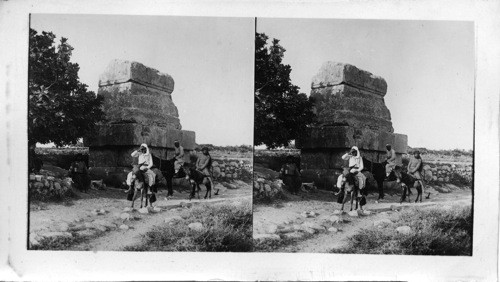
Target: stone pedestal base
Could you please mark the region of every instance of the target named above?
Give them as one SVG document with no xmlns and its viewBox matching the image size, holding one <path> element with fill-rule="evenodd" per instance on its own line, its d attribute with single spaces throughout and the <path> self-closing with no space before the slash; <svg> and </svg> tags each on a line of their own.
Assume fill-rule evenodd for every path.
<svg viewBox="0 0 500 282">
<path fill-rule="evenodd" d="M 310 182 L 314 181 L 319 187 L 328 189 L 335 185 L 338 175 L 342 172 L 342 168 L 348 165 L 348 161 L 343 160 L 341 157 L 350 150 L 352 146 L 358 146 L 363 157 L 373 162 L 384 162 L 386 153 L 385 144 L 391 144 L 396 152 L 396 163 L 402 166 L 402 154 L 406 153 L 407 141 L 407 136 L 400 134 L 373 130 L 364 128 L 360 129 L 350 126 L 332 126 L 330 127 L 315 127 L 310 129 L 306 138 L 296 141 L 296 146 L 301 149 L 301 167 L 303 170 L 303 182 Z"/>
<path fill-rule="evenodd" d="M 163 159 L 174 157 L 174 141 L 178 140 L 185 150 L 185 154 L 184 158 L 185 162 L 190 162 L 190 154 L 195 148 L 195 133 L 191 131 L 179 130 L 168 127 L 149 126 L 133 123 L 127 124 L 106 124 L 97 126 L 95 135 L 85 140 L 85 145 L 89 147 L 89 160 L 90 174 L 92 179 L 103 179 L 107 185 L 117 187 L 126 179 L 126 175 L 130 171 L 135 160 L 130 154 L 135 150 L 137 150 L 142 143 L 146 143 L 152 154 Z"/>
</svg>

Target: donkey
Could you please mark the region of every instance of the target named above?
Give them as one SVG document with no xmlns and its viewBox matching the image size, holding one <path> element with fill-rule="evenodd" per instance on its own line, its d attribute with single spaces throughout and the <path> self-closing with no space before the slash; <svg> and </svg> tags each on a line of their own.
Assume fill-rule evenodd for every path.
<svg viewBox="0 0 500 282">
<path fill-rule="evenodd" d="M 204 174 L 200 171 L 191 166 L 186 162 L 183 166 L 183 170 L 186 175 L 186 179 L 189 180 L 192 189 L 190 194 L 189 199 L 190 200 L 195 197 L 195 194 L 197 194 L 200 200 L 199 192 L 201 189 L 199 185 L 202 184 L 207 188 L 206 193 L 203 199 L 211 198 L 211 194 L 212 186 L 209 177 Z M 218 191 L 214 194 L 217 195 Z"/>
<path fill-rule="evenodd" d="M 344 198 L 343 198 L 341 210 L 343 211 L 344 210 L 344 206 L 347 201 L 347 195 L 350 194 L 350 211 L 354 210 L 353 209 L 353 202 L 355 199 L 356 203 L 355 209 L 357 210 L 358 209 L 359 199 L 358 195 L 359 191 L 359 188 L 357 184 L 356 186 L 356 178 L 354 174 L 349 172 L 349 173 L 344 174 L 346 179 L 344 185 L 343 183 L 344 189 Z"/>
<path fill-rule="evenodd" d="M 154 193 L 156 193 L 157 191 L 156 183 L 152 186 L 147 185 L 146 181 L 146 177 L 144 175 L 141 171 L 136 171 L 134 174 L 134 179 L 132 183 L 133 194 L 131 198 L 128 199 L 132 201 L 131 206 L 132 210 L 134 207 L 134 203 L 136 199 L 141 198 L 140 204 L 140 208 L 143 208 L 143 202 L 145 198 L 145 207 L 153 207 L 152 204 L 156 201 L 156 197 Z M 158 180 L 158 175 L 156 177 Z"/>
<path fill-rule="evenodd" d="M 399 168 L 394 169 L 394 173 L 397 178 L 401 184 L 402 188 L 401 186 L 402 194 L 400 200 L 400 205 L 408 196 L 408 202 L 411 202 L 410 197 L 411 193 L 411 189 L 412 187 L 416 188 L 417 192 L 417 196 L 415 200 L 415 203 L 419 201 L 422 202 L 422 188 L 420 182 L 415 178 L 409 174 L 400 170 Z"/>
</svg>

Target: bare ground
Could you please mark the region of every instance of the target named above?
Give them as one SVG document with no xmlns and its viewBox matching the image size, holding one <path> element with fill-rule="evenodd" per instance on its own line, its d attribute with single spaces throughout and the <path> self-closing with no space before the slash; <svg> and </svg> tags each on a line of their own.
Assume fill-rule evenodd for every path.
<svg viewBox="0 0 500 282">
<path fill-rule="evenodd" d="M 253 211 L 254 217 L 254 233 L 265 233 L 267 225 L 275 225 L 279 228 L 310 222 L 329 227 L 329 226 L 337 228 L 339 232 L 319 232 L 311 236 L 305 236 L 303 240 L 296 240 L 295 243 L 285 245 L 271 251 L 274 252 L 296 252 L 317 253 L 328 252 L 333 249 L 341 248 L 347 244 L 348 238 L 357 233 L 360 229 L 372 226 L 375 221 L 397 215 L 398 211 L 392 210 L 414 206 L 427 207 L 449 205 L 460 203 L 469 206 L 472 202 L 472 194 L 469 188 L 459 188 L 450 193 L 438 193 L 434 189 L 429 200 L 424 198 L 424 203 L 404 203 L 400 205 L 398 195 L 387 195 L 382 202 L 376 202 L 377 194 L 369 195 L 364 210 L 372 213 L 368 215 L 352 216 L 345 214 L 339 215 L 334 212 L 340 210 L 341 205 L 337 203 L 333 193 L 319 190 L 315 193 L 305 194 L 294 196 L 287 194 L 290 200 L 274 205 L 254 205 Z M 335 215 L 342 218 L 346 221 L 342 223 L 328 222 L 328 218 Z M 303 211 L 308 212 L 312 211 L 316 213 L 316 217 L 306 218 L 302 215 Z M 344 210 L 348 212 L 350 207 L 347 202 Z M 411 196 L 414 200 L 416 195 Z"/>
<path fill-rule="evenodd" d="M 58 231 L 58 227 L 62 224 L 68 224 L 72 228 L 86 224 L 95 224 L 96 220 L 104 221 L 115 226 L 99 230 L 92 228 L 93 233 L 84 236 L 84 240 L 70 246 L 67 250 L 119 251 L 128 246 L 132 246 L 139 243 L 142 235 L 154 226 L 163 224 L 166 218 L 180 216 L 187 207 L 182 207 L 189 203 L 192 205 L 224 203 L 232 203 L 244 201 L 251 201 L 251 185 L 241 181 L 232 182 L 238 189 L 228 189 L 217 182 L 211 199 L 203 200 L 205 188 L 202 184 L 201 199 L 188 200 L 189 191 L 174 186 L 174 198 L 167 200 L 165 196 L 167 192 L 164 190 L 157 193 L 158 200 L 153 206 L 161 208 L 161 212 L 151 212 L 147 214 L 142 214 L 138 212 L 140 201 L 136 199 L 135 210 L 127 212 L 131 219 L 123 219 L 119 217 L 124 213 L 124 209 L 131 206 L 131 202 L 126 200 L 126 195 L 123 190 L 110 188 L 104 191 L 100 190 L 90 190 L 88 194 L 77 192 L 78 199 L 63 203 L 30 203 L 29 225 L 30 234 L 43 234 L 47 232 Z M 95 210 L 104 210 L 104 213 L 95 214 Z M 123 224 L 129 228 L 125 230 L 119 228 Z M 219 195 L 214 195 L 216 189 L 220 189 Z"/>
</svg>

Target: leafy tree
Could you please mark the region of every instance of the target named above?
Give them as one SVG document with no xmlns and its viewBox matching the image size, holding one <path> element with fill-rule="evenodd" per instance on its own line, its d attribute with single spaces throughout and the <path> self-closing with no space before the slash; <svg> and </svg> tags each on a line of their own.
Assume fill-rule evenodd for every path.
<svg viewBox="0 0 500 282">
<path fill-rule="evenodd" d="M 268 37 L 263 33 L 256 33 L 255 44 L 255 112 L 254 141 L 255 145 L 260 145 L 265 144 L 267 147 L 272 148 L 289 145 L 290 141 L 301 137 L 305 132 L 307 127 L 311 125 L 314 121 L 315 116 L 312 109 L 312 101 L 303 93 L 299 93 L 299 87 L 292 84 L 290 79 L 291 67 L 282 63 L 285 50 L 279 43 L 279 39 L 273 39 L 270 46 L 267 43 Z"/>
<path fill-rule="evenodd" d="M 86 136 L 92 132 L 93 126 L 104 118 L 104 114 L 101 108 L 102 102 L 102 97 L 96 96 L 94 92 L 87 90 L 87 86 L 79 81 L 78 73 L 79 69 L 78 64 L 70 62 L 73 48 L 68 43 L 66 38 L 62 38 L 57 46 L 54 41 L 56 37 L 52 32 L 43 32 L 39 35 L 36 30 L 30 29 L 29 54 L 28 109 L 28 143 L 31 149 L 37 143 L 54 143 L 58 146 L 76 144 L 79 138 Z"/>
</svg>

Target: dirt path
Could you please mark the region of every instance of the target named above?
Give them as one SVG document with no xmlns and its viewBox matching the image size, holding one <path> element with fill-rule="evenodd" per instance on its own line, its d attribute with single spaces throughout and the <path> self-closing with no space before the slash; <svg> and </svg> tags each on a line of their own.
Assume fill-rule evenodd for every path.
<svg viewBox="0 0 500 282">
<path fill-rule="evenodd" d="M 143 214 L 139 212 L 140 201 L 136 199 L 135 206 L 136 210 L 130 211 L 125 210 L 132 204 L 126 198 L 126 194 L 120 189 L 109 189 L 105 191 L 91 190 L 89 194 L 77 194 L 81 198 L 73 201 L 69 204 L 49 204 L 31 203 L 30 208 L 30 236 L 39 240 L 43 237 L 50 236 L 69 236 L 77 234 L 88 240 L 69 246 L 69 250 L 117 251 L 140 242 L 142 235 L 153 227 L 164 223 L 166 218 L 180 216 L 184 210 L 186 205 L 212 204 L 224 202 L 251 201 L 251 185 L 240 181 L 232 182 L 238 189 L 228 189 L 217 182 L 214 191 L 220 188 L 219 195 L 212 195 L 212 199 L 202 200 L 195 199 L 188 201 L 189 192 L 174 186 L 174 198 L 166 200 L 166 191 L 160 191 L 157 195 L 158 201 L 153 205 L 162 211 Z M 204 196 L 204 186 L 200 197 Z"/>
<path fill-rule="evenodd" d="M 438 205 L 459 204 L 472 204 L 472 194 L 470 189 L 456 189 L 451 193 L 431 193 L 431 199 L 424 199 L 424 203 L 407 203 L 399 204 L 399 197 L 387 195 L 385 200 L 381 202 L 376 202 L 376 195 L 368 195 L 367 205 L 363 208 L 371 214 L 368 215 L 351 216 L 348 214 L 338 214 L 341 205 L 336 203 L 334 197 L 331 192 L 318 191 L 317 193 L 299 197 L 290 196 L 291 200 L 280 205 L 274 206 L 254 205 L 254 233 L 267 233 L 271 230 L 273 225 L 277 227 L 276 233 L 284 235 L 281 231 L 288 230 L 293 226 L 302 228 L 306 226 L 318 226 L 319 233 L 314 231 L 314 235 L 305 236 L 304 239 L 299 238 L 295 243 L 285 245 L 274 250 L 274 252 L 299 252 L 316 253 L 327 252 L 332 249 L 343 247 L 348 242 L 348 238 L 354 235 L 361 229 L 373 225 L 375 221 L 394 216 L 398 213 L 393 208 L 422 207 L 429 207 Z M 313 212 L 314 216 L 306 216 L 303 212 Z M 343 222 L 335 222 L 336 217 L 341 218 Z M 349 207 L 346 203 L 345 211 L 349 211 Z M 324 231 L 333 227 L 334 231 Z"/>
</svg>

